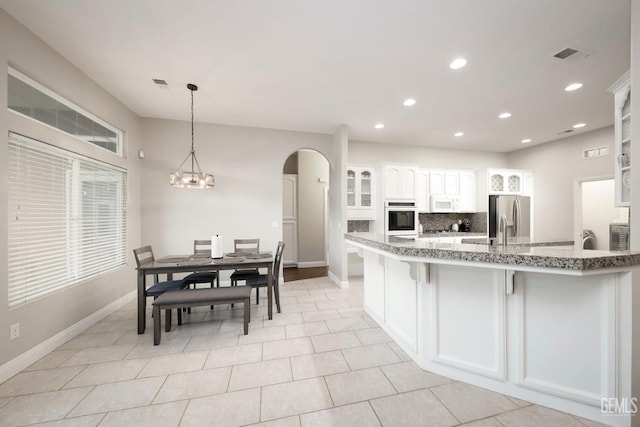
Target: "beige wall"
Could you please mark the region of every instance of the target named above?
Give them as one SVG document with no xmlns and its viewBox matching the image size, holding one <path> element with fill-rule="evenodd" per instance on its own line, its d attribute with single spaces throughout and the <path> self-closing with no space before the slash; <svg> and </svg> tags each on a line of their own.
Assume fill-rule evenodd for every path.
<svg viewBox="0 0 640 427">
<path fill-rule="evenodd" d="M 233 238 L 260 238 L 261 249 L 275 251 L 278 240 L 282 240 L 282 177 L 284 164 L 291 154 L 302 148 L 317 150 L 329 159 L 331 139 L 328 135 L 195 123 L 195 148 L 198 159 L 204 171 L 215 176 L 216 188 L 211 190 L 188 190 L 172 188 L 168 183 L 169 173 L 176 169 L 188 152 L 190 145 L 189 122 L 179 121 L 143 119 L 144 147 L 142 205 L 142 241 L 152 246 L 157 256 L 192 252 L 194 239 L 207 238 L 215 234 L 222 234 L 226 253 L 233 251 Z M 225 281 L 228 274 L 221 277 Z"/>
<path fill-rule="evenodd" d="M 508 168 L 526 169 L 535 171 L 534 224 L 535 238 L 539 240 L 552 239 L 575 239 L 579 237 L 574 235 L 574 184 L 576 180 L 584 180 L 589 178 L 613 176 L 614 160 L 613 127 L 607 127 L 567 138 L 543 144 L 508 154 Z M 582 150 L 608 145 L 611 155 L 588 160 L 582 160 Z M 611 108 L 613 112 L 613 95 Z"/>
<path fill-rule="evenodd" d="M 6 138 L 9 131 L 14 131 L 58 145 L 73 144 L 84 154 L 96 154 L 96 149 L 64 136 L 59 132 L 33 122 L 7 110 L 7 69 L 10 65 L 59 94 L 125 132 L 125 158 L 114 161 L 128 170 L 128 265 L 109 273 L 75 286 L 9 310 L 7 300 L 7 173 L 0 175 L 0 193 L 4 202 L 0 214 L 0 241 L 6 243 L 0 245 L 0 277 L 4 278 L 0 283 L 0 366 L 56 335 L 88 316 L 135 290 L 135 276 L 132 249 L 140 244 L 140 164 L 135 155 L 140 147 L 140 120 L 125 107 L 80 71 L 0 9 L 0 68 L 2 75 L 0 80 L 0 134 Z M 9 324 L 20 323 L 20 337 L 9 341 Z M 0 170 L 7 171 L 7 146 L 5 138 L 4 148 L 0 152 Z"/>
</svg>

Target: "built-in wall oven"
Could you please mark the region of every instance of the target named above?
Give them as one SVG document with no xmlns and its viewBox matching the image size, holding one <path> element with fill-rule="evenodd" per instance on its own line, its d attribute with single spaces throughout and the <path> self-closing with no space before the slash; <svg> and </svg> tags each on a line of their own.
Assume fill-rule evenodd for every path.
<svg viewBox="0 0 640 427">
<path fill-rule="evenodd" d="M 385 201 L 385 235 L 402 236 L 418 236 L 418 210 L 415 202 L 409 201 Z"/>
</svg>

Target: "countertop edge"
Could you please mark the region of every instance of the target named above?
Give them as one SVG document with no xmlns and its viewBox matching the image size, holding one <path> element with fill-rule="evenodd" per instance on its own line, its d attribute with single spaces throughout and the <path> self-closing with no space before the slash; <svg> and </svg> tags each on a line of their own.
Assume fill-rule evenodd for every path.
<svg viewBox="0 0 640 427">
<path fill-rule="evenodd" d="M 511 265 L 515 268 L 526 267 L 534 269 L 572 271 L 578 274 L 586 272 L 597 272 L 609 270 L 622 270 L 640 265 L 640 253 L 627 251 L 621 252 L 614 252 L 601 256 L 579 256 L 575 254 L 570 255 L 567 248 L 567 255 L 562 256 L 550 253 L 552 248 L 540 247 L 536 248 L 540 253 L 535 254 L 527 253 L 518 253 L 519 247 L 504 248 L 492 246 L 484 248 L 477 245 L 469 245 L 461 244 L 451 248 L 438 248 L 436 244 L 431 247 L 416 247 L 415 244 L 391 243 L 352 234 L 345 234 L 345 239 L 386 252 L 403 257 L 418 257 L 444 261 L 451 263 L 496 264 L 506 267 Z M 545 248 L 550 252 L 545 255 Z"/>
</svg>

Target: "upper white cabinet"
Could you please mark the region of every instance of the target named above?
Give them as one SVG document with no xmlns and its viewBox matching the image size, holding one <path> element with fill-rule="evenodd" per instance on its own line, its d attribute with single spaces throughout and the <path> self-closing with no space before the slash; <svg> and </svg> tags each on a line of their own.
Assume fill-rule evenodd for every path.
<svg viewBox="0 0 640 427">
<path fill-rule="evenodd" d="M 460 212 L 476 212 L 476 175 L 475 171 L 461 171 L 459 174 L 459 187 L 460 191 L 457 209 Z"/>
<path fill-rule="evenodd" d="M 364 166 L 349 166 L 347 170 L 347 209 L 348 219 L 360 219 L 364 220 L 371 219 L 375 219 L 375 168 Z"/>
<path fill-rule="evenodd" d="M 419 212 L 428 212 L 429 208 L 429 170 L 425 169 L 418 169 L 416 173 L 416 205 Z"/>
<path fill-rule="evenodd" d="M 385 199 L 407 199 L 416 200 L 416 187 L 417 167 L 413 166 L 385 165 L 384 168 L 384 190 Z"/>
<path fill-rule="evenodd" d="M 614 107 L 615 147 L 616 159 L 614 168 L 615 184 L 615 201 L 617 206 L 623 207 L 630 206 L 631 188 L 631 161 L 630 157 L 631 153 L 631 88 L 630 75 L 628 71 L 615 83 L 608 90 L 614 94 Z"/>
<path fill-rule="evenodd" d="M 488 194 L 503 194 L 524 195 L 531 196 L 533 191 L 533 173 L 528 171 L 508 169 L 489 169 L 487 178 L 488 188 Z"/>
<path fill-rule="evenodd" d="M 474 212 L 476 209 L 476 178 L 475 171 L 457 170 L 429 170 L 429 196 L 435 195 L 436 196 L 441 195 L 450 197 L 455 201 L 454 212 Z"/>
<path fill-rule="evenodd" d="M 430 170 L 429 179 L 430 180 L 429 191 L 430 195 L 459 195 L 460 189 L 459 172 L 454 170 Z"/>
</svg>

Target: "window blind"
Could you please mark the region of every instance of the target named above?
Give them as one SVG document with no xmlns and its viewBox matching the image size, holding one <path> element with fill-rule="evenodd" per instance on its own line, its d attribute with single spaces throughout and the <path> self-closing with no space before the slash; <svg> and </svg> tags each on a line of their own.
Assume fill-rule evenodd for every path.
<svg viewBox="0 0 640 427">
<path fill-rule="evenodd" d="M 8 299 L 10 308 L 116 268 L 126 263 L 126 171 L 111 165 L 87 158 L 11 132 L 9 138 Z"/>
</svg>

